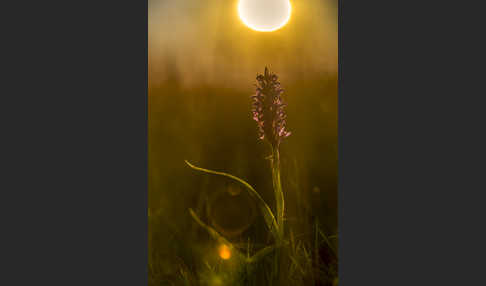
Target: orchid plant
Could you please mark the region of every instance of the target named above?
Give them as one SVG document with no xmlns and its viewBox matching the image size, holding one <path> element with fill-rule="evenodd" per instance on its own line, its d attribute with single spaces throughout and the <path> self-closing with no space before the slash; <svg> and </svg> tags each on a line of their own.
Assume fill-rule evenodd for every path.
<svg viewBox="0 0 486 286">
<path fill-rule="evenodd" d="M 227 173 L 201 168 L 193 165 L 186 160 L 187 165 L 195 170 L 211 174 L 227 177 L 236 181 L 245 186 L 249 193 L 256 201 L 268 229 L 274 238 L 276 244 L 265 247 L 252 256 L 242 254 L 225 238 L 215 230 L 200 219 L 192 209 L 189 209 L 191 215 L 197 223 L 207 230 L 210 235 L 220 243 L 228 246 L 230 250 L 238 257 L 247 263 L 251 263 L 257 261 L 275 249 L 281 247 L 284 242 L 284 219 L 285 207 L 280 175 L 280 160 L 279 147 L 283 139 L 288 137 L 291 133 L 286 130 L 286 114 L 285 109 L 286 105 L 282 97 L 283 91 L 276 75 L 272 73 L 265 67 L 264 74 L 257 75 L 256 80 L 257 81 L 255 94 L 251 97 L 252 101 L 252 115 L 258 126 L 258 138 L 268 143 L 271 153 L 269 157 L 272 173 L 273 188 L 276 202 L 276 216 L 268 205 L 254 188 L 248 183 L 242 179 Z"/>
</svg>

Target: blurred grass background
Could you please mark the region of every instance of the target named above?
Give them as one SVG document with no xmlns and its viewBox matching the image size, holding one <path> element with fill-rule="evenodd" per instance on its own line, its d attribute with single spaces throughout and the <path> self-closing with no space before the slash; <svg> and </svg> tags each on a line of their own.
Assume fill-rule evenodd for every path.
<svg viewBox="0 0 486 286">
<path fill-rule="evenodd" d="M 183 285 L 181 281 L 195 285 L 218 285 L 217 281 L 205 278 L 217 261 L 218 255 L 209 237 L 195 225 L 187 210 L 192 207 L 206 222 L 219 221 L 221 228 L 235 228 L 246 223 L 243 215 L 252 223 L 240 233 L 231 238 L 234 243 L 251 243 L 256 249 L 269 243 L 260 213 L 251 219 L 251 202 L 235 201 L 221 194 L 239 187 L 224 179 L 195 172 L 184 164 L 185 159 L 201 167 L 227 172 L 242 178 L 254 186 L 268 204 L 274 207 L 271 173 L 266 157 L 271 152 L 257 137 L 256 123 L 251 119 L 250 108 L 256 74 L 263 72 L 265 66 L 278 75 L 282 84 L 288 105 L 288 128 L 293 134 L 281 144 L 282 183 L 285 195 L 287 227 L 297 237 L 310 245 L 315 238 L 315 226 L 332 238 L 332 243 L 337 244 L 337 149 L 337 1 L 299 0 L 291 1 L 292 13 L 290 21 L 280 30 L 269 33 L 256 32 L 245 27 L 239 19 L 235 0 L 182 1 L 149 0 L 149 90 L 148 94 L 149 224 L 149 265 L 151 285 Z M 256 278 L 252 285 L 266 285 Z M 244 189 L 238 196 L 244 196 Z"/>
</svg>

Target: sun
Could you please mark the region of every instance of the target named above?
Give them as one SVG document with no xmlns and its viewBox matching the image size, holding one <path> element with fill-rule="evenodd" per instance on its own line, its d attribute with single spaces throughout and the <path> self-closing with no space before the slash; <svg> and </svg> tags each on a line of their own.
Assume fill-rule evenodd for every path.
<svg viewBox="0 0 486 286">
<path fill-rule="evenodd" d="M 238 12 L 240 18 L 245 25 L 254 30 L 262 32 L 269 32 L 277 30 L 284 26 L 289 21 L 291 13 L 291 6 L 289 0 L 240 0 L 238 4 Z"/>
</svg>

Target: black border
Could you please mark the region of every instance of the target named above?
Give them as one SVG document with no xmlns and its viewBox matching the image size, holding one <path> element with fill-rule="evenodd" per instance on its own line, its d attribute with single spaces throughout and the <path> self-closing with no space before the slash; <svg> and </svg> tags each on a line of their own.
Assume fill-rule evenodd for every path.
<svg viewBox="0 0 486 286">
<path fill-rule="evenodd" d="M 468 5 L 450 4 L 438 5 L 424 1 L 393 2 L 389 1 L 340 1 L 339 4 L 339 223 L 340 285 L 484 285 L 485 278 L 480 266 L 484 257 L 484 201 L 480 197 L 486 187 L 481 165 L 484 160 L 484 105 L 478 102 L 484 93 L 484 84 L 478 78 L 479 69 L 473 69 L 468 65 L 478 65 L 484 49 L 466 39 L 476 39 L 477 32 L 475 9 Z"/>
<path fill-rule="evenodd" d="M 37 1 L 12 3 L 10 7 L 1 6 L 5 21 L 8 32 L 3 34 L 4 58 L 2 65 L 6 76 L 2 82 L 2 143 L 2 163 L 4 172 L 1 179 L 2 203 L 2 265 L 6 266 L 0 278 L 2 285 L 147 285 L 147 106 L 148 40 L 147 1 L 89 1 L 67 2 Z"/>
<path fill-rule="evenodd" d="M 7 266 L 2 273 L 2 285 L 24 285 L 44 283 L 51 285 L 147 285 L 147 1 L 115 2 L 85 1 L 75 3 L 34 1 L 30 4 L 21 1 L 3 9 L 6 30 L 2 40 L 4 51 L 1 112 L 2 120 L 2 224 L 2 258 Z M 484 157 L 484 107 L 479 101 L 484 93 L 478 70 L 469 68 L 466 64 L 476 64 L 484 49 L 474 50 L 480 44 L 468 42 L 482 34 L 482 25 L 470 24 L 482 17 L 473 15 L 475 8 L 442 3 L 440 9 L 425 2 L 356 1 L 352 3 L 340 0 L 339 5 L 339 194 L 340 285 L 484 285 L 483 265 L 484 249 L 484 202 L 479 196 L 486 190 L 482 164 Z"/>
</svg>

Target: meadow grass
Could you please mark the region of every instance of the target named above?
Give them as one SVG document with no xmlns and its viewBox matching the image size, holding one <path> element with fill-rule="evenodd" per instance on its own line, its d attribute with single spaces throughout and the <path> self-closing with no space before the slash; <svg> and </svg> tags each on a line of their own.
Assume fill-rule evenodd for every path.
<svg viewBox="0 0 486 286">
<path fill-rule="evenodd" d="M 336 238 L 328 236 L 316 219 L 311 233 L 295 233 L 292 228 L 288 228 L 288 240 L 284 243 L 279 260 L 281 268 L 274 268 L 274 252 L 263 253 L 268 247 L 261 244 L 253 243 L 249 240 L 239 243 L 230 242 L 209 230 L 210 228 L 197 218 L 194 225 L 197 229 L 194 236 L 183 233 L 174 232 L 169 240 L 170 253 L 161 254 L 153 244 L 149 246 L 149 285 L 236 285 L 337 285 L 337 263 Z M 232 257 L 226 261 L 218 256 L 217 249 L 222 244 L 231 245 Z M 157 233 L 151 233 L 152 243 L 157 243 Z M 167 237 L 162 237 L 160 241 L 166 243 Z M 162 219 L 155 217 L 155 221 Z"/>
<path fill-rule="evenodd" d="M 254 137 L 254 127 L 248 124 L 248 113 L 242 108 L 234 108 L 234 114 L 218 109 L 211 112 L 213 101 L 196 97 L 181 107 L 167 98 L 163 104 L 157 103 L 161 98 L 151 98 L 149 126 L 149 285 L 337 285 L 337 234 L 335 226 L 335 202 L 331 199 L 335 190 L 333 171 L 336 167 L 332 147 L 335 142 L 333 129 L 319 133 L 319 127 L 311 117 L 327 120 L 326 116 L 335 116 L 318 110 L 292 115 L 294 136 L 281 151 L 281 183 L 285 199 L 285 214 L 280 225 L 286 224 L 281 237 L 280 255 L 272 248 L 278 236 L 272 230 L 273 221 L 271 214 L 278 214 L 276 194 L 268 191 L 275 185 L 274 176 L 266 158 L 267 147 L 245 138 Z M 233 184 L 239 184 L 252 196 L 260 211 L 256 219 L 249 228 L 237 237 L 226 238 L 211 227 L 209 216 L 205 212 L 211 193 Z M 228 174 L 196 175 L 192 170 L 176 161 L 184 158 L 218 169 L 225 167 L 238 177 Z M 230 246 L 232 256 L 226 260 L 217 255 L 221 243 Z M 223 101 L 214 106 L 242 106 L 226 101 L 223 96 L 214 99 Z M 230 91 L 206 89 L 200 91 L 205 94 L 223 94 Z M 244 182 L 256 182 L 253 191 L 235 178 L 245 178 Z M 301 89 L 299 96 L 312 102 L 305 89 Z M 319 92 L 320 84 L 315 83 L 311 85 L 313 92 Z M 323 162 L 313 159 L 320 153 L 323 158 Z M 164 129 L 160 128 L 160 118 L 165 120 Z M 164 169 L 166 161 L 172 164 L 169 169 Z M 314 148 L 311 142 L 323 142 Z M 188 92 L 173 88 L 175 93 Z M 172 112 L 173 116 L 166 116 L 163 112 Z M 332 100 L 324 104 L 333 106 Z M 205 112 L 197 112 L 196 106 Z M 198 144 L 182 144 L 187 141 Z M 318 138 L 311 134 L 322 134 Z M 234 130 L 235 123 L 240 130 Z M 211 127 L 206 130 L 200 126 Z M 318 100 L 330 100 L 325 97 Z M 249 159 L 256 154 L 256 159 Z M 278 215 L 273 218 L 278 222 Z M 289 113 L 293 110 L 290 104 Z"/>
</svg>

